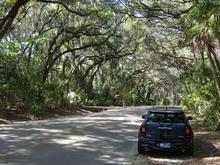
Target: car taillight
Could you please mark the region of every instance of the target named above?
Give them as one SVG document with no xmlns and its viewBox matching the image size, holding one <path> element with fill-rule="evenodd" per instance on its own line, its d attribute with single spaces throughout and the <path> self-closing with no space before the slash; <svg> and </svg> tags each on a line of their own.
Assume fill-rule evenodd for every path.
<svg viewBox="0 0 220 165">
<path fill-rule="evenodd" d="M 146 133 L 146 124 L 144 123 L 142 123 L 140 127 L 139 133 L 138 137 L 140 138 L 141 137 L 145 137 Z"/>
<path fill-rule="evenodd" d="M 189 127 L 186 127 L 185 130 L 185 136 L 187 137 L 191 137 L 191 131 Z"/>
</svg>

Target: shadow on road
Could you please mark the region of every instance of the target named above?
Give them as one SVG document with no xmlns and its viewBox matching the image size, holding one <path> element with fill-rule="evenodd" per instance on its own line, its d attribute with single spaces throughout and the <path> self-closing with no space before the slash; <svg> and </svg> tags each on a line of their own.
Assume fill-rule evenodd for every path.
<svg viewBox="0 0 220 165">
<path fill-rule="evenodd" d="M 149 165 L 159 165 L 157 164 L 164 165 L 199 165 L 203 164 L 216 165 L 220 165 L 220 138 L 219 133 L 211 132 L 196 132 L 195 134 L 195 138 L 194 143 L 195 141 L 195 146 L 194 155 L 190 157 L 191 156 L 186 156 L 182 153 L 178 152 L 168 152 L 170 153 L 164 152 L 149 152 L 146 158 Z"/>
<path fill-rule="evenodd" d="M 124 164 L 131 164 L 133 159 L 135 159 L 137 133 L 140 122 L 140 116 L 136 111 L 116 111 L 118 112 L 113 111 L 76 118 L 68 118 L 50 121 L 44 121 L 33 123 L 27 123 L 0 128 L 1 133 L 0 136 L 0 164 L 15 165 L 62 165 L 60 164 L 69 165 L 77 164 L 75 165 L 102 165 L 107 164 L 111 165 Z M 143 115 L 143 111 L 139 113 Z"/>
</svg>

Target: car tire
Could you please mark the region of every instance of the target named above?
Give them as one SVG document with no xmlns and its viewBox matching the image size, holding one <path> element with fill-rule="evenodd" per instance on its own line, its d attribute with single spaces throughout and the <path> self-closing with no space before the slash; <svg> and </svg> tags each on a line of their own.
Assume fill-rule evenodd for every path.
<svg viewBox="0 0 220 165">
<path fill-rule="evenodd" d="M 146 154 L 146 152 L 145 148 L 140 145 L 138 145 L 138 153 L 141 154 Z"/>
<path fill-rule="evenodd" d="M 185 155 L 190 156 L 192 156 L 194 152 L 194 151 L 193 147 L 191 147 L 185 150 Z"/>
</svg>

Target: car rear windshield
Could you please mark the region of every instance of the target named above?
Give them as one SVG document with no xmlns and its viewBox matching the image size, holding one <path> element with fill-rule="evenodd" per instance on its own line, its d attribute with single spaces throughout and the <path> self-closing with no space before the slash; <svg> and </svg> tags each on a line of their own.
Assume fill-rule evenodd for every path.
<svg viewBox="0 0 220 165">
<path fill-rule="evenodd" d="M 184 123 L 185 121 L 185 117 L 183 113 L 150 113 L 149 117 L 148 118 L 148 122 L 161 123 Z"/>
</svg>

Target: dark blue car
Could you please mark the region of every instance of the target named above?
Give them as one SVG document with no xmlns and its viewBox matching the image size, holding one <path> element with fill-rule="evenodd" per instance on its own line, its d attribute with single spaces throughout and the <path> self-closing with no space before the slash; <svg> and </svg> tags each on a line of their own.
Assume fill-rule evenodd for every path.
<svg viewBox="0 0 220 165">
<path fill-rule="evenodd" d="M 193 132 L 191 127 L 189 124 L 189 120 L 192 120 L 192 117 L 186 117 L 183 111 L 179 110 L 167 110 L 167 107 L 166 109 L 162 109 L 150 110 L 147 114 L 142 116 L 144 120 L 140 127 L 138 138 L 138 150 L 139 154 L 144 154 L 148 151 L 150 150 L 171 151 L 179 151 L 183 152 L 187 155 L 192 155 L 193 153 L 194 144 L 193 139 Z"/>
</svg>

